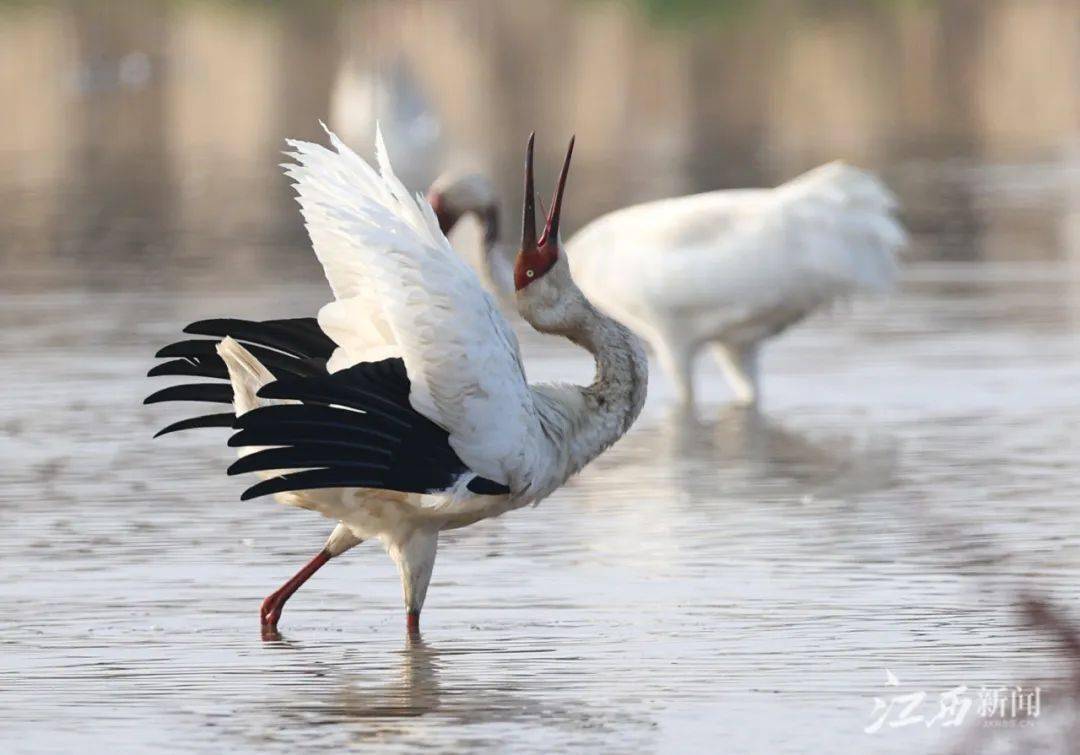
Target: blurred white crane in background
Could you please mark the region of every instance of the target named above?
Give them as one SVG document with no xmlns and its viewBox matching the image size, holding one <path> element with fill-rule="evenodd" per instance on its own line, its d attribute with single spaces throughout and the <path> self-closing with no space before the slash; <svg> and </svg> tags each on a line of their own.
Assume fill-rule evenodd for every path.
<svg viewBox="0 0 1080 755">
<path fill-rule="evenodd" d="M 420 81 L 403 55 L 386 61 L 347 56 L 340 67 L 331 92 L 330 121 L 346 143 L 365 141 L 380 124 L 389 149 L 396 157 L 395 171 L 407 185 L 418 183 L 431 175 L 432 167 L 441 161 L 443 129 L 439 117 Z"/>
<path fill-rule="evenodd" d="M 739 404 L 755 405 L 759 397 L 759 351 L 763 342 L 833 302 L 856 294 L 884 292 L 892 287 L 897 269 L 897 251 L 907 237 L 894 215 L 898 202 L 875 176 L 838 161 L 818 167 L 774 189 L 724 190 L 640 204 L 609 213 L 590 223 L 567 241 L 567 252 L 575 279 L 592 301 L 650 342 L 663 369 L 674 384 L 681 407 L 692 410 L 694 402 L 693 364 L 699 351 L 707 345 L 722 366 Z M 440 179 L 428 196 L 446 229 L 464 212 L 475 212 L 481 219 L 498 216 L 490 206 L 468 204 L 478 198 L 494 200 L 494 190 L 477 188 L 478 177 Z M 490 232 L 485 255 L 493 283 L 505 280 L 510 261 Z"/>
</svg>

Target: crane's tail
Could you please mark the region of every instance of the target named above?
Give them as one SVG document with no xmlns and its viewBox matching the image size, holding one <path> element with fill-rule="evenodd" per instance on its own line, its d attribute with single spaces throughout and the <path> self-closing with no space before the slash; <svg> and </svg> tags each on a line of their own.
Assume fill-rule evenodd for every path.
<svg viewBox="0 0 1080 755">
<path fill-rule="evenodd" d="M 275 377 L 262 363 L 237 341 L 227 336 L 217 345 L 216 350 L 226 367 L 232 388 L 234 412 L 238 418 L 256 408 L 293 402 L 259 397 L 258 394 L 261 388 L 275 381 Z M 241 458 L 265 449 L 265 447 L 240 447 L 237 454 Z M 296 494 L 282 493 L 280 501 L 299 506 Z M 274 475 L 265 471 L 257 473 L 263 479 L 270 479 Z"/>
<path fill-rule="evenodd" d="M 874 175 L 838 160 L 811 170 L 778 188 L 776 209 L 799 249 L 797 264 L 814 278 L 831 298 L 866 292 L 884 292 L 893 287 L 898 269 L 898 251 L 907 241 L 906 233 L 895 216 L 900 206 L 894 194 Z"/>
<path fill-rule="evenodd" d="M 171 359 L 150 370 L 149 376 L 197 377 L 207 382 L 183 383 L 159 390 L 146 399 L 145 403 L 184 401 L 232 404 L 233 411 L 214 414 L 205 414 L 176 422 L 161 430 L 157 435 L 201 427 L 235 427 L 240 417 L 257 408 L 294 402 L 257 396 L 263 387 L 280 379 L 327 375 L 327 361 L 337 346 L 312 318 L 264 321 L 260 322 L 226 318 L 196 322 L 186 327 L 184 332 L 211 338 L 179 341 L 162 348 L 156 356 Z M 285 491 L 274 497 L 281 503 L 318 510 L 331 517 L 333 497 L 301 491 Z M 238 455 L 242 458 L 267 449 L 258 447 L 238 448 Z M 274 478 L 273 472 L 259 471 L 262 480 Z"/>
<path fill-rule="evenodd" d="M 236 416 L 240 416 L 257 407 L 279 403 L 268 399 L 259 398 L 257 394 L 260 389 L 275 379 L 272 373 L 247 350 L 231 337 L 226 336 L 217 346 L 216 350 L 226 367 L 232 388 L 234 409 Z"/>
</svg>

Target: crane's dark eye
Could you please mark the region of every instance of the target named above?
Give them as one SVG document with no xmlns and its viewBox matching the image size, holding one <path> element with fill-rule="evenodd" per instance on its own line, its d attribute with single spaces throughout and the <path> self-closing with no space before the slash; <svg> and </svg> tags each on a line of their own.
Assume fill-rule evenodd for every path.
<svg viewBox="0 0 1080 755">
<path fill-rule="evenodd" d="M 526 277 L 531 278 L 535 277 L 535 271 L 532 269 L 527 269 L 526 272 Z"/>
</svg>

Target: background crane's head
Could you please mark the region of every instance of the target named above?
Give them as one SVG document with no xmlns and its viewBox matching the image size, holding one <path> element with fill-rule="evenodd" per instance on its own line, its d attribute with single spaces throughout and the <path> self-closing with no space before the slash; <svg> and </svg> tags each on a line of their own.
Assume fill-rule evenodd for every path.
<svg viewBox="0 0 1080 755">
<path fill-rule="evenodd" d="M 437 217 L 440 227 L 444 234 L 448 234 L 461 218 L 468 213 L 473 213 L 484 225 L 486 234 L 493 240 L 498 231 L 498 205 L 494 185 L 484 176 L 477 173 L 463 174 L 451 171 L 440 176 L 431 185 L 427 194 L 427 199 Z"/>
<path fill-rule="evenodd" d="M 545 227 L 539 239 L 536 235 L 533 154 L 535 133 L 529 139 L 526 156 L 522 243 L 515 262 L 514 273 L 515 290 L 520 291 L 539 280 L 553 268 L 561 255 L 560 251 L 559 226 L 563 196 L 575 139 L 571 138 L 546 221 Z"/>
</svg>

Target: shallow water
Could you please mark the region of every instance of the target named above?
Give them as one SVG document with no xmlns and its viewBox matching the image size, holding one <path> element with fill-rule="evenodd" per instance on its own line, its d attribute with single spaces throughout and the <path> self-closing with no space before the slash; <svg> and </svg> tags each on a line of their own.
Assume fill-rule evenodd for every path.
<svg viewBox="0 0 1080 755">
<path fill-rule="evenodd" d="M 6 347 L 0 547 L 6 574 L 0 592 L 0 728 L 9 751 L 86 748 L 263 751 L 295 746 L 419 745 L 447 750 L 512 743 L 521 751 L 685 749 L 723 742 L 738 750 L 901 752 L 948 746 L 960 736 L 951 728 L 911 726 L 867 734 L 875 696 L 887 696 L 885 668 L 930 697 L 957 685 L 1041 684 L 1045 717 L 1070 705 L 1057 689 L 1073 674 L 1052 637 L 1025 626 L 1015 606 L 1026 588 L 1069 606 L 1080 597 L 1080 513 L 1075 494 L 1078 278 L 1066 266 L 915 265 L 896 297 L 817 318 L 773 346 L 765 356 L 765 407 L 760 416 L 723 408 L 723 386 L 706 364 L 706 405 L 696 426 L 667 416 L 667 384 L 655 377 L 649 407 L 632 434 L 542 505 L 445 535 L 425 612 L 422 642 L 406 641 L 396 574 L 377 544 L 367 544 L 328 566 L 288 604 L 279 640 L 263 641 L 256 622 L 259 600 L 319 548 L 331 524 L 307 512 L 237 498 L 244 482 L 221 474 L 229 456 L 215 430 L 150 441 L 151 431 L 178 412 L 137 403 L 150 389 L 148 356 L 184 322 L 222 309 L 213 298 L 76 291 L 3 296 L 0 319 Z M 588 375 L 588 360 L 570 348 L 526 336 L 532 379 Z M 259 317 L 284 299 L 297 314 L 315 308 L 323 289 L 307 285 L 250 291 L 227 309 Z"/>
<path fill-rule="evenodd" d="M 1078 4 L 1053 0 L 905 2 L 648 0 L 532 3 L 444 2 L 0 2 L 0 100 L 10 113 L 0 134 L 0 752 L 279 752 L 318 748 L 452 751 L 497 747 L 525 752 L 1074 752 L 1080 729 L 1072 713 L 1080 694 L 1080 650 L 1065 653 L 1060 635 L 1080 636 L 1020 611 L 1027 593 L 1072 616 L 1080 594 L 1080 506 L 1075 475 L 1080 417 L 1080 231 L 1076 69 Z M 762 413 L 733 411 L 715 365 L 701 365 L 702 414 L 696 424 L 670 416 L 667 381 L 654 375 L 646 410 L 632 433 L 542 505 L 444 535 L 418 641 L 406 640 L 397 574 L 377 544 L 365 544 L 325 568 L 288 603 L 277 640 L 260 637 L 258 604 L 322 545 L 332 523 L 267 501 L 239 502 L 245 482 L 222 474 L 231 456 L 216 430 L 150 438 L 184 408 L 141 405 L 153 352 L 192 320 L 210 316 L 307 317 L 329 296 L 277 164 L 285 136 L 321 140 L 320 117 L 365 153 L 380 117 L 399 173 L 416 189 L 451 165 L 489 172 L 505 198 L 505 229 L 517 213 L 523 141 L 536 128 L 538 180 L 549 187 L 568 133 L 579 135 L 566 208 L 568 230 L 622 204 L 706 189 L 774 185 L 828 159 L 843 158 L 876 171 L 899 196 L 912 241 L 897 295 L 820 314 L 765 350 Z M 920 715 L 933 717 L 940 694 L 961 684 L 974 704 L 961 727 L 886 724 L 874 734 L 875 699 L 926 692 Z M 978 692 L 1002 685 L 1041 689 L 1042 715 L 1000 730 L 981 725 Z M 531 379 L 588 379 L 588 359 L 565 344 L 522 333 Z"/>
</svg>

